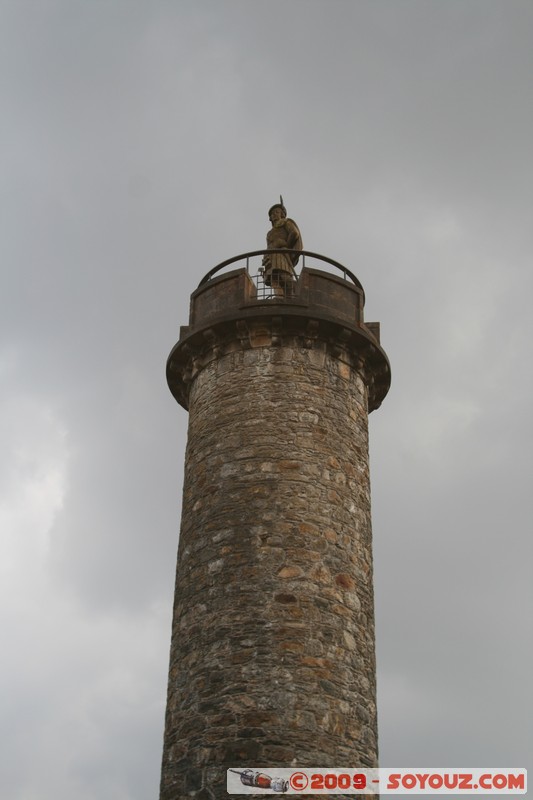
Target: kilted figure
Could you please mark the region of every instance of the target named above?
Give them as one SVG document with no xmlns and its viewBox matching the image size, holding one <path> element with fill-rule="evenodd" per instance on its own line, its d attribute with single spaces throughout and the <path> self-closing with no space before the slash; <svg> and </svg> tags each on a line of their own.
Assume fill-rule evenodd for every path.
<svg viewBox="0 0 533 800">
<path fill-rule="evenodd" d="M 274 297 L 282 297 L 293 294 L 293 286 L 296 279 L 295 267 L 299 259 L 299 253 L 274 253 L 265 255 L 262 262 L 264 269 L 264 285 L 271 287 Z M 298 227 L 292 219 L 287 218 L 286 211 L 280 196 L 280 203 L 272 206 L 269 210 L 268 215 L 273 227 L 267 232 L 267 246 L 269 250 L 279 249 L 296 250 L 300 251 L 303 247 L 301 235 Z"/>
</svg>

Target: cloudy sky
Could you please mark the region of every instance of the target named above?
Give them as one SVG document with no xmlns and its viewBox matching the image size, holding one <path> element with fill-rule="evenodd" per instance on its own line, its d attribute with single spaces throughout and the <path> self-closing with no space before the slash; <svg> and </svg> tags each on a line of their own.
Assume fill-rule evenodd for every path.
<svg viewBox="0 0 533 800">
<path fill-rule="evenodd" d="M 188 317 L 188 297 L 208 269 L 232 255 L 264 246 L 268 209 L 281 192 L 309 250 L 326 254 L 354 270 L 367 290 L 367 320 L 379 320 L 394 374 L 390 395 L 371 420 L 381 764 L 385 766 L 526 766 L 531 748 L 531 669 L 532 369 L 533 5 L 527 0 L 0 0 L 1 194 L 0 279 L 0 611 L 2 627 L 0 797 L 12 800 L 148 800 L 158 793 L 171 612 L 187 417 L 165 387 L 164 362 Z"/>
</svg>

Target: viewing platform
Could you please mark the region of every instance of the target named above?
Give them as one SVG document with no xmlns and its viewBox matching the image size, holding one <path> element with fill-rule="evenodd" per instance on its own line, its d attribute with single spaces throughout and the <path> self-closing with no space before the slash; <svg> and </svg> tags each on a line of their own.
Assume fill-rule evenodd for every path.
<svg viewBox="0 0 533 800">
<path fill-rule="evenodd" d="M 180 404 L 187 408 L 187 385 L 193 373 L 209 360 L 230 349 L 237 347 L 277 346 L 290 340 L 297 342 L 304 348 L 327 347 L 331 354 L 365 370 L 369 386 L 369 411 L 379 407 L 390 386 L 390 367 L 388 359 L 380 344 L 380 326 L 378 322 L 364 322 L 365 295 L 361 283 L 350 270 L 330 258 L 305 250 L 300 251 L 263 249 L 242 254 L 229 259 L 216 266 L 207 273 L 191 296 L 189 324 L 180 328 L 180 339 L 170 354 L 167 365 L 167 379 L 171 391 Z M 297 270 L 289 281 L 284 281 L 283 291 L 275 285 L 275 279 L 271 278 L 272 285 L 267 285 L 262 265 L 263 257 L 278 253 L 288 254 L 298 252 L 300 258 Z"/>
</svg>

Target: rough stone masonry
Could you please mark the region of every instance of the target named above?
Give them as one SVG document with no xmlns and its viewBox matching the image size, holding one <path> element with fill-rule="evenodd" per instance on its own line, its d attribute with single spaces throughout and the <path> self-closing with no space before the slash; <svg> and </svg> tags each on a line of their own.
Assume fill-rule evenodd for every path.
<svg viewBox="0 0 533 800">
<path fill-rule="evenodd" d="M 226 768 L 312 766 L 377 767 L 377 736 L 370 491 L 368 455 L 368 412 L 380 404 L 391 382 L 388 361 L 378 342 L 379 326 L 363 324 L 363 288 L 330 273 L 303 268 L 294 298 L 267 303 L 258 301 L 247 270 L 236 270 L 211 280 L 193 294 L 190 319 L 168 361 L 168 381 L 175 398 L 190 411 L 172 637 L 160 800 L 226 798 Z"/>
</svg>

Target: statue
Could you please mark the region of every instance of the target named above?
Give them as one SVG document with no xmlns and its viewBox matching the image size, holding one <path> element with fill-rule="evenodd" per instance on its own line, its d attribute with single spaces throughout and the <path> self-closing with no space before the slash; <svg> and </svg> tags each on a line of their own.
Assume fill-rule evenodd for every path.
<svg viewBox="0 0 533 800">
<path fill-rule="evenodd" d="M 262 263 L 264 270 L 264 282 L 266 286 L 271 287 L 275 297 L 282 297 L 292 294 L 296 277 L 294 268 L 299 261 L 299 253 L 274 253 L 264 256 Z M 288 217 L 280 195 L 280 203 L 272 206 L 269 210 L 268 215 L 273 227 L 267 234 L 267 246 L 269 250 L 275 249 L 302 250 L 303 246 L 300 232 L 295 222 Z"/>
</svg>

